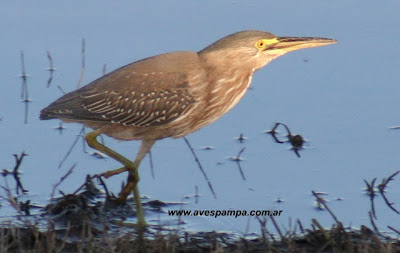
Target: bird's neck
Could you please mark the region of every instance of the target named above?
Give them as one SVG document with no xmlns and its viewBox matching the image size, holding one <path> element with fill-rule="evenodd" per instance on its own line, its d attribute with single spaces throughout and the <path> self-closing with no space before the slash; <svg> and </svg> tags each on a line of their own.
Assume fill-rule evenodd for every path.
<svg viewBox="0 0 400 253">
<path fill-rule="evenodd" d="M 250 84 L 253 73 L 257 70 L 251 67 L 253 65 L 242 61 L 237 61 L 236 56 L 233 52 L 225 52 L 222 54 L 218 52 L 211 52 L 200 56 L 204 64 L 203 66 L 206 70 L 211 99 L 216 96 L 221 98 L 225 95 L 231 96 L 238 96 L 242 97 Z"/>
<path fill-rule="evenodd" d="M 251 73 L 255 71 L 252 68 L 251 60 L 247 59 L 248 63 L 246 60 L 238 60 L 236 55 L 234 51 L 231 52 L 227 51 L 214 51 L 210 52 L 204 53 L 199 53 L 199 58 L 203 63 L 205 67 L 212 71 L 207 73 L 219 75 L 232 75 L 236 71 L 240 71 L 243 73 Z"/>
<path fill-rule="evenodd" d="M 252 77 L 254 71 L 244 71 L 239 69 L 235 69 L 229 73 L 222 74 L 213 78 L 212 87 L 210 94 L 210 100 L 217 100 L 221 101 L 221 115 L 225 114 L 233 108 L 240 100 L 244 95 L 249 87 L 251 83 Z"/>
<path fill-rule="evenodd" d="M 223 59 L 212 57 L 212 61 L 208 60 L 207 58 L 203 59 L 203 66 L 206 70 L 207 76 L 207 94 L 204 95 L 203 100 L 206 105 L 207 110 L 203 112 L 201 117 L 203 121 L 201 125 L 204 126 L 210 124 L 233 108 L 240 100 L 244 95 L 248 88 L 251 82 L 252 76 L 255 70 L 234 65 L 232 65 L 235 61 L 230 59 L 228 54 Z"/>
</svg>

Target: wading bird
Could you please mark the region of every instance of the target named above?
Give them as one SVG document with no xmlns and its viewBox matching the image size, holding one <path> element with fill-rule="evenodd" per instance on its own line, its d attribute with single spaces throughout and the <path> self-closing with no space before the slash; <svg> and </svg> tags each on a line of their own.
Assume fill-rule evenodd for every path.
<svg viewBox="0 0 400 253">
<path fill-rule="evenodd" d="M 198 52 L 185 51 L 162 54 L 134 62 L 118 69 L 100 78 L 81 88 L 66 94 L 41 111 L 40 120 L 59 119 L 65 122 L 78 122 L 95 130 L 84 136 L 89 146 L 120 162 L 124 166 L 119 169 L 108 171 L 101 175 L 107 177 L 127 171 L 128 175 L 127 183 L 119 194 L 119 199 L 125 201 L 129 194 L 133 191 L 139 228 L 146 225 L 142 208 L 138 186 L 139 177 L 138 168 L 142 160 L 157 140 L 169 137 L 178 138 L 188 135 L 217 120 L 235 106 L 246 92 L 256 71 L 278 57 L 292 51 L 336 43 L 333 39 L 310 37 L 279 37 L 265 31 L 241 31 L 222 38 Z M 98 142 L 96 138 L 100 133 L 119 140 L 141 140 L 141 145 L 134 162 Z"/>
</svg>

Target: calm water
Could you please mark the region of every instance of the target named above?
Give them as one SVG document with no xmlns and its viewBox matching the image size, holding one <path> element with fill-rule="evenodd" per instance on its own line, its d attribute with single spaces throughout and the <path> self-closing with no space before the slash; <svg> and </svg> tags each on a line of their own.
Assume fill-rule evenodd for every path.
<svg viewBox="0 0 400 253">
<path fill-rule="evenodd" d="M 314 36 L 336 38 L 339 44 L 295 52 L 279 58 L 255 75 L 252 86 L 242 101 L 232 111 L 215 123 L 187 137 L 195 148 L 219 198 L 214 199 L 184 140 L 161 140 L 152 150 L 155 178 L 152 177 L 148 158 L 142 163 L 140 188 L 142 194 L 158 200 L 187 203 L 183 209 L 232 209 L 247 210 L 280 209 L 284 212 L 276 221 L 287 229 L 290 219 L 300 218 L 305 225 L 314 217 L 327 227 L 334 223 L 328 213 L 316 211 L 311 190 L 326 192 L 329 206 L 344 224 L 358 227 L 362 224 L 369 225 L 368 212 L 370 206 L 368 198 L 363 192 L 365 185 L 363 181 L 378 177 L 378 181 L 400 169 L 400 159 L 398 147 L 400 132 L 388 128 L 400 124 L 399 107 L 400 83 L 398 71 L 400 63 L 399 2 L 369 3 L 362 1 L 283 1 L 267 3 L 260 1 L 217 3 L 210 1 L 192 2 L 160 1 L 156 3 L 130 3 L 98 1 L 59 3 L 34 3 L 15 1 L 0 4 L 1 55 L 0 132 L 0 168 L 12 169 L 14 165 L 12 154 L 24 151 L 29 154 L 21 165 L 23 185 L 30 191 L 28 197 L 38 204 L 45 204 L 53 186 L 72 165 L 78 163 L 73 173 L 59 188 L 65 192 L 72 192 L 83 183 L 85 176 L 118 167 L 118 163 L 108 159 L 98 159 L 83 151 L 81 140 L 62 167 L 57 167 L 82 127 L 76 124 L 68 124 L 62 134 L 54 128 L 60 125 L 58 121 L 38 121 L 39 110 L 63 94 L 57 86 L 68 92 L 76 89 L 81 67 L 81 39 L 86 41 L 84 84 L 101 76 L 105 63 L 107 72 L 141 58 L 169 51 L 184 50 L 199 50 L 221 37 L 236 31 L 250 29 L 267 30 L 282 36 Z M 219 218 L 186 218 L 188 228 L 195 230 L 225 230 L 241 232 L 259 232 L 259 226 L 254 218 Z M 272 128 L 275 122 L 286 123 L 293 133 L 303 135 L 309 142 L 300 159 L 284 145 L 277 144 L 263 132 Z M 383 230 L 389 225 L 400 228 L 399 217 L 377 198 L 377 226 Z M 23 124 L 25 104 L 20 101 L 21 85 L 21 49 L 24 53 L 30 100 L 27 124 Z M 138 147 L 138 142 L 118 142 L 105 137 L 106 144 L 133 158 Z M 400 177 L 390 183 L 387 194 L 398 209 L 400 204 Z M 244 148 L 241 165 L 247 180 L 243 181 L 236 163 L 228 159 Z M 51 52 L 56 70 L 49 88 L 47 88 L 49 62 L 45 51 Z M 106 180 L 111 190 L 117 192 L 125 175 Z M 13 214 L 3 200 L 0 215 Z M 200 197 L 197 205 L 193 197 L 197 185 Z M 242 143 L 235 140 L 242 133 L 248 139 Z M 161 215 L 160 219 L 169 221 L 168 215 Z M 279 198 L 285 200 L 282 204 L 275 201 Z M 205 150 L 208 145 L 214 149 Z"/>
</svg>

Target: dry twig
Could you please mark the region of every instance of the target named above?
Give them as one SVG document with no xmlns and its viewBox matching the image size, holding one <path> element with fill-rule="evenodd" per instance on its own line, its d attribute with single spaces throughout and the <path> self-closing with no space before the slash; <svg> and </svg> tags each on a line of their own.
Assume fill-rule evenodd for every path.
<svg viewBox="0 0 400 253">
<path fill-rule="evenodd" d="M 216 195 L 216 194 L 209 179 L 208 178 L 207 173 L 206 175 L 205 171 L 202 166 L 199 159 L 198 158 L 194 150 L 186 137 L 183 137 L 185 142 L 189 148 L 189 149 L 193 155 L 196 162 L 205 179 L 206 180 L 210 190 L 215 198 L 217 198 Z"/>
</svg>

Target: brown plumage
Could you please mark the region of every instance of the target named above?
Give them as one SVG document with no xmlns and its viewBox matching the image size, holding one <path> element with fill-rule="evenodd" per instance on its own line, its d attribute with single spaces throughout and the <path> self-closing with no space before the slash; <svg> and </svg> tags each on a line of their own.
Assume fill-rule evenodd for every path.
<svg viewBox="0 0 400 253">
<path fill-rule="evenodd" d="M 268 32 L 256 31 L 243 31 L 225 37 L 198 52 L 173 52 L 152 57 L 129 64 L 110 73 L 77 90 L 63 96 L 41 111 L 40 118 L 45 119 L 57 118 L 67 122 L 79 122 L 96 130 L 86 136 L 89 145 L 105 153 L 124 164 L 124 170 L 118 170 L 106 173 L 107 177 L 126 170 L 135 174 L 136 179 L 128 179 L 128 184 L 119 196 L 124 200 L 134 187 L 135 199 L 138 210 L 139 222 L 145 223 L 141 218 L 141 209 L 137 184 L 138 179 L 137 168 L 143 158 L 150 150 L 155 141 L 161 139 L 169 137 L 179 138 L 195 131 L 215 121 L 235 106 L 244 95 L 251 82 L 253 73 L 274 59 L 288 52 L 304 48 L 320 46 L 335 43 L 335 40 L 322 38 L 278 37 Z M 142 140 L 142 144 L 134 163 L 97 142 L 95 137 L 101 133 L 117 139 L 126 140 Z"/>
</svg>

